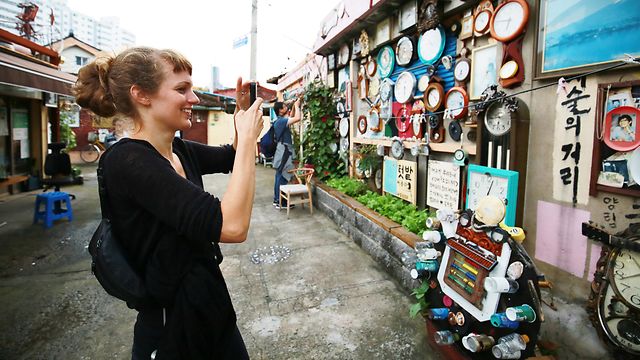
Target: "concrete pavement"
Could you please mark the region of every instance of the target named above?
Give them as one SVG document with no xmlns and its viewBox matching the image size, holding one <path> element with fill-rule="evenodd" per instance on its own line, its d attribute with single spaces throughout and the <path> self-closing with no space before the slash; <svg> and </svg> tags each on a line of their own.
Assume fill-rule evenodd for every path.
<svg viewBox="0 0 640 360">
<path fill-rule="evenodd" d="M 239 326 L 252 359 L 425 359 L 434 358 L 427 344 L 424 320 L 408 318 L 408 310 L 413 299 L 380 266 L 319 211 L 310 216 L 308 209 L 295 208 L 287 220 L 286 212 L 272 208 L 273 169 L 258 166 L 256 196 L 249 238 L 243 244 L 221 245 L 226 260 L 221 264 L 238 316 Z M 40 225 L 31 225 L 35 192 L 0 199 L 0 232 L 0 359 L 129 359 L 135 313 L 120 301 L 106 295 L 89 271 L 89 257 L 85 247 L 100 218 L 94 166 L 83 168 L 86 184 L 63 189 L 76 195 L 73 221 L 60 220 L 48 231 Z M 218 196 L 223 194 L 229 179 L 228 175 L 205 176 L 205 189 Z"/>
</svg>

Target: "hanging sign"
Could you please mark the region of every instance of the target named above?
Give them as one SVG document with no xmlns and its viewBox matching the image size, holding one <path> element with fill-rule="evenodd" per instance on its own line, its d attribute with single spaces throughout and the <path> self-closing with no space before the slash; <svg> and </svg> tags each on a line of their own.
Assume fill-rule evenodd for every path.
<svg viewBox="0 0 640 360">
<path fill-rule="evenodd" d="M 427 205 L 439 209 L 448 209 L 455 210 L 459 209 L 460 187 L 460 166 L 450 162 L 439 161 L 430 159 L 428 163 Z"/>
<path fill-rule="evenodd" d="M 410 202 L 415 205 L 416 201 L 417 173 L 417 163 L 412 161 L 402 160 L 398 160 L 391 157 L 385 157 L 384 162 L 383 175 L 384 173 L 383 191 Z"/>
</svg>

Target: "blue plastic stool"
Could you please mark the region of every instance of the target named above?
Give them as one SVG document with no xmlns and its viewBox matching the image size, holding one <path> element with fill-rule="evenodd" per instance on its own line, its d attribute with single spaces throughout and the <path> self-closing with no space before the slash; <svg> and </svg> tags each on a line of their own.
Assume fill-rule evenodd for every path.
<svg viewBox="0 0 640 360">
<path fill-rule="evenodd" d="M 54 221 L 66 217 L 71 221 L 73 217 L 72 212 L 72 208 L 69 194 L 65 192 L 58 192 L 46 192 L 37 195 L 35 205 L 34 219 L 32 223 L 36 224 L 39 220 L 43 220 L 43 225 L 46 229 L 52 227 Z M 66 209 L 64 210 L 61 205 L 63 201 L 66 205 Z M 40 209 L 41 205 L 44 205 L 44 210 Z"/>
</svg>

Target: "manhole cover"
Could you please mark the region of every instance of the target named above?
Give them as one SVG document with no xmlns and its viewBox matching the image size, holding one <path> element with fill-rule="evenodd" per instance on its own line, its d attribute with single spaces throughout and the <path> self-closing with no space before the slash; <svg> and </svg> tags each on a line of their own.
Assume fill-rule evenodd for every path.
<svg viewBox="0 0 640 360">
<path fill-rule="evenodd" d="M 251 253 L 250 257 L 251 261 L 255 264 L 271 264 L 283 261 L 287 259 L 291 254 L 291 250 L 284 246 L 274 245 L 276 246 L 269 246 L 257 249 Z"/>
</svg>

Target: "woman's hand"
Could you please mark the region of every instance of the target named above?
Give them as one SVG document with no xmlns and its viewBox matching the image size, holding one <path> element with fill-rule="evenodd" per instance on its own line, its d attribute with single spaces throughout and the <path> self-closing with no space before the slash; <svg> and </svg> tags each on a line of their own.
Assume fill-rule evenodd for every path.
<svg viewBox="0 0 640 360">
<path fill-rule="evenodd" d="M 236 110 L 246 110 L 252 105 L 250 102 L 250 82 L 243 82 L 241 77 L 237 78 L 236 93 Z"/>
<path fill-rule="evenodd" d="M 254 145 L 262 130 L 264 125 L 262 109 L 263 98 L 257 98 L 255 102 L 245 111 L 240 109 L 234 117 L 234 119 L 239 141 L 245 139 L 250 140 Z"/>
</svg>

